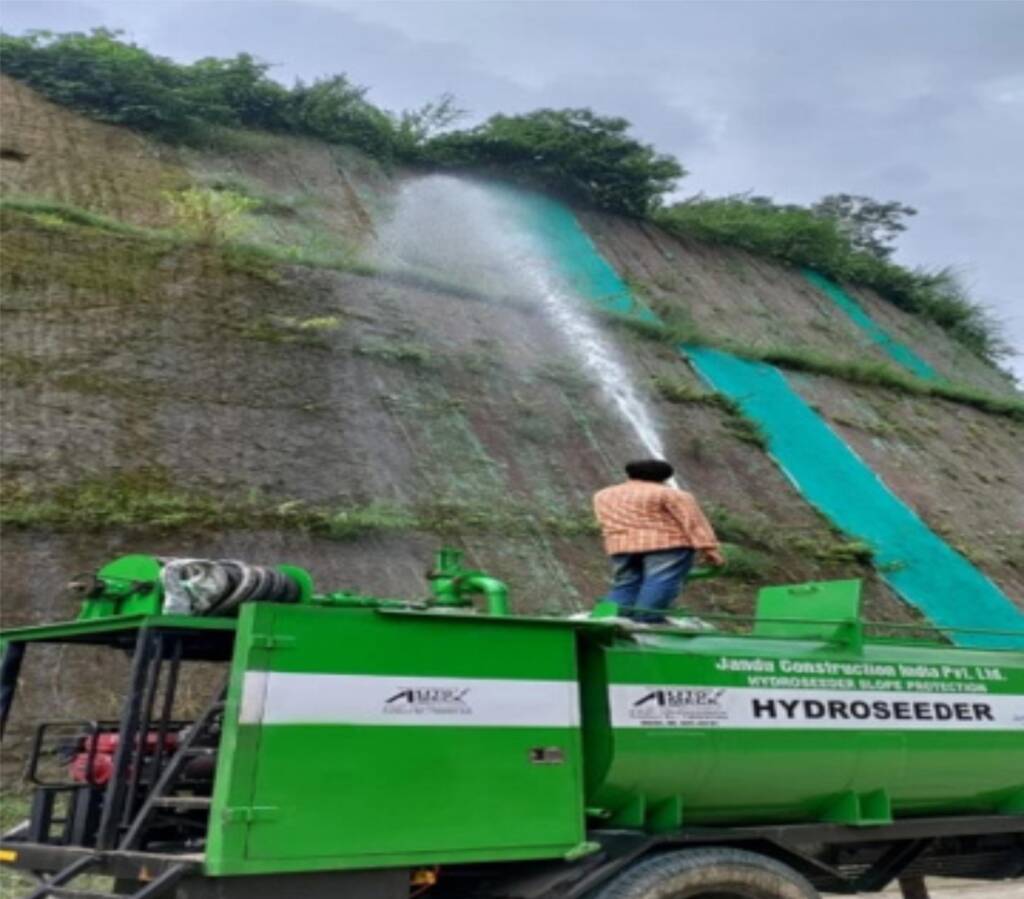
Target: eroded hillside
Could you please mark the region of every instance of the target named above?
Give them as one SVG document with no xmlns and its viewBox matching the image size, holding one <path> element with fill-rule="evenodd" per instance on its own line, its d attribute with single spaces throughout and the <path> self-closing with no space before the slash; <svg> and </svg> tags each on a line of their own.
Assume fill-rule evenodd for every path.
<svg viewBox="0 0 1024 899">
<path fill-rule="evenodd" d="M 173 148 L 75 115 L 4 79 L 3 177 L 5 617 L 11 623 L 66 615 L 61 589 L 69 576 L 125 551 L 234 557 L 308 565 L 322 586 L 419 596 L 430 555 L 443 542 L 465 547 L 472 563 L 510 581 L 518 608 L 560 612 L 584 607 L 604 589 L 605 564 L 589 513 L 588 496 L 639 450 L 636 438 L 538 305 L 438 272 L 390 268 L 374 247 L 411 172 L 385 169 L 355 151 L 298 139 L 232 131 L 209 150 Z M 853 576 L 866 578 L 871 617 L 906 622 L 917 616 L 874 575 L 867 549 L 837 532 L 803 498 L 769 456 L 757 429 L 709 392 L 669 345 L 602 322 L 654 411 L 667 452 L 710 508 L 722 536 L 739 547 L 728 577 L 694 584 L 686 604 L 704 611 L 748 612 L 758 583 Z M 1024 470 L 1021 420 L 956 403 L 820 374 L 790 375 L 795 387 L 906 502 L 1017 601 L 1024 602 Z M 672 237 L 648 224 L 580 210 L 579 217 L 606 258 L 654 308 L 711 335 L 754 347 L 809 349 L 840 360 L 885 359 L 880 350 L 800 273 L 745 253 Z M 856 295 L 869 313 L 946 377 L 994 395 L 1013 394 L 1006 378 L 936 329 L 863 290 Z M 182 211 L 182 196 L 237 198 L 239 230 L 228 238 L 203 233 Z"/>
</svg>

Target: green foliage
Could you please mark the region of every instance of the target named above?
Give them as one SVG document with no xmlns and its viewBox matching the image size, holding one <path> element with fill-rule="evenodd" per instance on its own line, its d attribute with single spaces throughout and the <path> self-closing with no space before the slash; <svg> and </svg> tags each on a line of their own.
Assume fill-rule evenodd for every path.
<svg viewBox="0 0 1024 899">
<path fill-rule="evenodd" d="M 446 131 L 457 121 L 465 116 L 466 112 L 457 107 L 454 95 L 445 93 L 435 102 L 428 103 L 417 109 L 403 111 L 397 119 L 396 140 L 398 147 L 398 154 L 401 158 L 414 159 L 419 156 L 432 138 Z"/>
<path fill-rule="evenodd" d="M 707 514 L 719 539 L 726 543 L 751 545 L 763 547 L 772 546 L 775 535 L 767 531 L 757 523 L 714 503 L 707 503 L 706 508 Z"/>
<path fill-rule="evenodd" d="M 806 556 L 825 563 L 855 563 L 861 565 L 869 565 L 873 563 L 875 554 L 871 546 L 861 541 L 840 539 L 828 542 L 809 539 L 798 539 L 793 542 L 793 548 Z"/>
<path fill-rule="evenodd" d="M 370 337 L 356 346 L 355 352 L 360 355 L 376 358 L 391 362 L 395 362 L 421 366 L 428 366 L 433 362 L 431 351 L 428 346 L 412 341 L 394 340 L 381 337 Z"/>
<path fill-rule="evenodd" d="M 768 437 L 758 424 L 744 415 L 739 404 L 722 394 L 700 390 L 687 383 L 671 378 L 661 376 L 653 379 L 653 385 L 660 395 L 670 402 L 683 404 L 696 403 L 715 407 L 725 412 L 728 416 L 725 422 L 725 428 L 732 437 L 764 451 L 769 449 Z"/>
<path fill-rule="evenodd" d="M 661 314 L 661 321 L 652 321 L 638 318 L 632 315 L 615 312 L 600 312 L 600 316 L 608 325 L 629 332 L 642 339 L 659 343 L 667 343 L 673 346 L 682 344 L 702 342 L 702 338 L 694 325 L 689 321 L 682 320 L 669 310 Z"/>
<path fill-rule="evenodd" d="M 116 219 L 56 201 L 31 197 L 12 197 L 0 199 L 0 210 L 23 214 L 47 229 L 59 229 L 68 226 L 75 226 L 99 230 L 136 237 L 167 237 L 166 233 L 134 226 Z"/>
<path fill-rule="evenodd" d="M 243 241 L 233 241 L 223 245 L 221 249 L 226 259 L 236 264 L 241 269 L 260 273 L 268 265 L 293 265 L 342 271 L 361 276 L 370 277 L 380 274 L 379 270 L 370 264 L 360 261 L 350 250 L 316 246 L 260 244 Z"/>
<path fill-rule="evenodd" d="M 237 328 L 238 335 L 245 339 L 274 344 L 288 344 L 325 349 L 331 347 L 326 335 L 339 329 L 344 322 L 337 316 L 322 316 L 303 319 L 289 316 L 273 316 L 267 318 L 247 320 Z"/>
<path fill-rule="evenodd" d="M 819 551 L 818 557 L 824 561 L 850 561 L 862 564 L 871 564 L 874 559 L 875 553 L 871 546 L 861 541 L 849 541 L 835 544 Z"/>
<path fill-rule="evenodd" d="M 726 421 L 726 430 L 736 439 L 754 446 L 763 451 L 768 451 L 769 443 L 767 436 L 758 423 L 748 418 L 736 415 Z"/>
<path fill-rule="evenodd" d="M 717 576 L 749 583 L 762 583 L 768 580 L 772 566 L 770 557 L 761 551 L 733 544 L 722 547 L 728 563 L 717 572 Z"/>
<path fill-rule="evenodd" d="M 999 397 L 984 393 L 967 386 L 943 381 L 927 381 L 883 363 L 838 360 L 812 351 L 776 347 L 767 349 L 749 348 L 740 354 L 786 368 L 826 375 L 857 383 L 881 387 L 914 395 L 936 397 L 976 408 L 987 413 L 1004 416 L 1024 423 L 1024 402 L 1011 397 Z"/>
<path fill-rule="evenodd" d="M 98 230 L 139 240 L 156 249 L 197 242 L 213 245 L 228 264 L 247 273 L 267 277 L 271 275 L 273 265 L 294 265 L 339 270 L 362 276 L 373 276 L 379 274 L 376 268 L 357 259 L 352 252 L 337 248 L 337 240 L 324 247 L 282 246 L 249 243 L 235 238 L 247 232 L 244 220 L 237 220 L 231 212 L 232 202 L 226 206 L 226 220 L 217 218 L 217 210 L 223 208 L 213 201 L 211 226 L 216 234 L 217 222 L 221 221 L 221 238 L 202 241 L 204 213 L 196 211 L 194 220 L 188 222 L 190 212 L 183 210 L 176 229 L 158 229 L 136 226 L 74 206 L 55 201 L 30 197 L 0 198 L 0 211 L 5 217 L 4 224 L 13 226 L 18 217 L 46 230 L 60 230 L 75 228 Z M 245 205 L 259 200 L 243 197 Z M 108 273 L 104 277 L 109 280 L 115 275 Z"/>
<path fill-rule="evenodd" d="M 866 285 L 903 310 L 930 319 L 981 358 L 993 363 L 1007 354 L 1007 347 L 999 334 L 998 326 L 982 308 L 973 303 L 951 269 L 934 272 L 907 269 L 858 246 L 858 242 L 885 241 L 872 232 L 867 236 L 851 237 L 841 218 L 794 205 L 778 205 L 764 197 L 735 195 L 717 199 L 698 196 L 660 211 L 655 218 L 669 232 L 693 236 L 704 241 L 740 247 L 793 264 L 807 266 L 837 280 Z M 878 223 L 869 221 L 864 227 L 869 230 Z M 877 204 L 883 208 L 899 204 Z"/>
<path fill-rule="evenodd" d="M 259 205 L 259 201 L 232 191 L 192 187 L 182 191 L 164 192 L 171 207 L 176 226 L 184 233 L 200 243 L 213 244 L 237 239 L 245 235 L 251 227 L 244 216 Z"/>
<path fill-rule="evenodd" d="M 178 486 L 166 470 L 154 467 L 88 478 L 47 491 L 14 484 L 4 484 L 0 524 L 23 529 L 44 528 L 69 532 L 98 530 L 114 527 L 138 527 L 156 530 L 205 529 L 275 529 L 304 531 L 331 539 L 352 539 L 371 532 L 420 531 L 450 535 L 487 533 L 508 536 L 546 534 L 570 537 L 595 535 L 598 529 L 589 508 L 546 508 L 538 512 L 534 506 L 509 501 L 482 505 L 442 498 L 410 507 L 378 502 L 349 504 L 341 507 L 318 506 L 299 500 L 279 501 L 256 492 L 221 496 Z"/>
<path fill-rule="evenodd" d="M 716 403 L 721 395 L 701 389 L 681 380 L 665 376 L 657 376 L 652 379 L 652 383 L 659 395 L 668 402 L 680 404 L 696 403 L 705 404 Z"/>
<path fill-rule="evenodd" d="M 181 130 L 191 130 L 197 118 L 204 114 L 199 107 L 199 98 L 192 93 L 182 67 L 165 58 L 154 56 L 142 48 L 118 40 L 115 32 L 99 28 L 87 35 L 78 33 L 58 35 L 43 31 L 32 32 L 22 37 L 0 35 L 0 71 L 26 82 L 56 102 L 75 108 L 96 119 L 137 128 L 170 137 L 181 136 Z"/>
<path fill-rule="evenodd" d="M 399 126 L 393 117 L 365 100 L 366 89 L 351 84 L 343 74 L 288 89 L 268 77 L 269 65 L 243 53 L 231 59 L 206 58 L 189 65 L 182 65 L 121 39 L 118 32 L 98 28 L 89 33 L 56 34 L 38 31 L 22 36 L 0 35 L 0 71 L 25 82 L 51 99 L 101 121 L 128 126 L 176 142 L 203 142 L 213 127 L 237 127 L 303 134 L 358 147 L 373 155 L 389 159 L 397 155 Z"/>
<path fill-rule="evenodd" d="M 777 206 L 765 198 L 736 195 L 714 199 L 701 195 L 673 205 L 658 214 L 657 221 L 669 231 L 691 235 L 704 241 L 742 247 L 760 254 L 773 256 L 794 263 L 803 264 L 826 271 L 832 262 L 848 250 L 849 245 L 834 221 L 816 216 L 808 210 L 795 206 Z"/>
<path fill-rule="evenodd" d="M 662 196 L 686 173 L 673 157 L 662 155 L 628 135 L 630 123 L 623 118 L 599 116 L 590 109 L 543 109 L 518 116 L 496 115 L 472 130 L 441 135 L 425 146 L 425 159 L 444 166 L 492 169 L 603 208 L 641 217 L 656 209 Z"/>
<path fill-rule="evenodd" d="M 788 369 L 825 375 L 856 383 L 883 388 L 922 397 L 936 397 L 969 406 L 984 412 L 1024 422 L 1024 402 L 1015 398 L 991 395 L 968 386 L 947 381 L 930 381 L 919 378 L 883 362 L 868 362 L 838 359 L 809 349 L 785 347 L 758 347 L 727 340 L 715 339 L 688 327 L 682 328 L 641 321 L 632 322 L 622 315 L 608 319 L 646 340 L 660 341 L 674 348 L 684 345 L 702 346 L 721 349 L 742 358 L 770 363 Z M 711 402 L 695 394 L 691 388 L 674 380 L 661 377 L 653 379 L 655 388 L 669 402 Z M 723 396 L 713 400 L 718 405 L 728 405 L 732 402 Z"/>
<path fill-rule="evenodd" d="M 896 201 L 880 202 L 865 196 L 840 193 L 826 196 L 809 207 L 816 216 L 833 220 L 855 249 L 866 252 L 877 259 L 888 260 L 894 251 L 894 241 L 907 227 L 903 220 L 918 213 L 916 209 Z"/>
<path fill-rule="evenodd" d="M 353 84 L 342 74 L 287 88 L 268 77 L 269 65 L 243 53 L 231 59 L 206 58 L 184 66 L 121 39 L 119 33 L 98 28 L 88 34 L 35 32 L 22 36 L 0 35 L 0 71 L 23 81 L 53 100 L 96 119 L 146 131 L 166 140 L 197 143 L 210 141 L 212 131 L 225 126 L 307 135 L 334 143 L 352 145 L 383 161 L 429 162 L 452 168 L 486 169 L 527 180 L 603 208 L 634 215 L 648 214 L 684 172 L 676 161 L 629 137 L 626 119 L 599 116 L 588 109 L 542 110 L 519 116 L 496 116 L 469 131 L 445 133 L 463 114 L 449 94 L 417 109 L 395 114 L 379 108 L 366 99 L 367 88 Z"/>
<path fill-rule="evenodd" d="M 351 84 L 343 74 L 315 81 L 311 86 L 299 81 L 288 94 L 288 116 L 295 129 L 330 142 L 351 144 L 380 159 L 392 159 L 396 154 L 396 128 L 392 118 L 365 99 L 366 89 Z"/>
<path fill-rule="evenodd" d="M 873 563 L 873 550 L 866 544 L 848 539 L 838 532 L 830 534 L 801 529 L 794 531 L 779 527 L 771 518 L 763 516 L 751 517 L 709 502 L 706 510 L 718 537 L 723 542 L 728 564 L 720 576 L 751 582 L 766 582 L 780 578 L 792 579 L 793 575 L 789 567 L 797 559 L 845 569 L 853 576 L 863 574 L 855 569 Z M 780 570 L 780 561 L 785 568 Z"/>
</svg>

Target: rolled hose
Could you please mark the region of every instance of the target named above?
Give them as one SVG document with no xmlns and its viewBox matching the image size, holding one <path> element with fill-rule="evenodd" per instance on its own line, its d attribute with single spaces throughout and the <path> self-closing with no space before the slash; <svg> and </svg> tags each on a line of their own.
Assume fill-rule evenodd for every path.
<svg viewBox="0 0 1024 899">
<path fill-rule="evenodd" d="M 235 613 L 239 605 L 246 602 L 272 602 L 291 603 L 299 601 L 300 587 L 291 577 L 270 567 L 254 565 L 236 560 L 162 559 L 161 579 L 164 595 L 164 614 L 207 615 L 230 615 Z"/>
</svg>

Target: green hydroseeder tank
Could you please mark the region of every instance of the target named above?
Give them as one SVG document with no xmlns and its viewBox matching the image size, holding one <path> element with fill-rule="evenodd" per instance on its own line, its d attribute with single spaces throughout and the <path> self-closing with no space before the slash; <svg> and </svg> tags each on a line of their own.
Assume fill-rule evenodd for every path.
<svg viewBox="0 0 1024 899">
<path fill-rule="evenodd" d="M 687 824 L 825 820 L 858 825 L 885 824 L 900 816 L 1024 811 L 1024 653 L 1003 651 L 965 650 L 921 641 L 865 639 L 858 617 L 859 581 L 763 589 L 753 635 L 703 634 L 687 638 L 666 634 L 635 633 L 599 644 L 585 643 L 580 657 L 588 805 L 601 809 L 615 825 L 675 828 Z"/>
<path fill-rule="evenodd" d="M 167 562 L 142 556 L 118 560 L 78 586 L 85 600 L 80 621 L 6 633 L 12 643 L 87 641 L 125 647 L 129 629 L 138 630 L 137 660 L 144 635 L 158 635 L 183 658 L 227 663 L 227 697 L 218 724 L 202 861 L 206 876 L 574 858 L 595 850 L 595 833 L 625 829 L 658 833 L 695 825 L 830 822 L 871 829 L 911 816 L 1024 815 L 1024 652 L 958 648 L 935 640 L 870 637 L 859 613 L 859 582 L 845 581 L 763 589 L 750 634 L 703 628 L 639 627 L 602 619 L 579 620 L 510 614 L 504 585 L 484 574 L 461 569 L 457 552 L 440 554 L 428 598 L 413 602 L 317 591 L 302 570 L 186 561 L 169 570 Z M 128 849 L 145 845 L 145 821 L 129 828 Z M 486 599 L 480 612 L 469 605 L 475 595 Z M 176 814 L 196 817 L 187 803 Z"/>
</svg>

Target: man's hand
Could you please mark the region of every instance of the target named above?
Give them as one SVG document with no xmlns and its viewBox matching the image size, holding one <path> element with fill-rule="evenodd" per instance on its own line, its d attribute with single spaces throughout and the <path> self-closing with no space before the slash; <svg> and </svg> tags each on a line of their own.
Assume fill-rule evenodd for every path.
<svg viewBox="0 0 1024 899">
<path fill-rule="evenodd" d="M 725 558 L 718 547 L 715 548 L 702 550 L 702 554 L 705 561 L 710 565 L 714 567 L 723 567 L 727 564 Z"/>
</svg>

